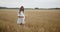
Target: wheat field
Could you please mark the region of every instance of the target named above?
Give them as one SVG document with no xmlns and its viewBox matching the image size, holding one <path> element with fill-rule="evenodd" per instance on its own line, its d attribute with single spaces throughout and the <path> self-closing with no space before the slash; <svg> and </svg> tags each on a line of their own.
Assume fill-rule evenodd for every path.
<svg viewBox="0 0 60 32">
<path fill-rule="evenodd" d="M 26 15 L 25 23 L 26 21 L 25 25 L 17 25 L 16 21 L 17 23 L 17 20 L 18 16 L 17 18 L 18 9 L 0 9 L 0 32 L 60 32 L 60 10 L 25 10 L 25 17 Z"/>
</svg>

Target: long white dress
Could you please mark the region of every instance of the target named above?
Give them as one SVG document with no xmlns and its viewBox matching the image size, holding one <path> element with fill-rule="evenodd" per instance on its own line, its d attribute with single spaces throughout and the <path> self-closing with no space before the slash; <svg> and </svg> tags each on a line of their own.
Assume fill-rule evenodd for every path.
<svg viewBox="0 0 60 32">
<path fill-rule="evenodd" d="M 20 23 L 25 24 L 25 16 L 22 10 L 19 14 L 18 12 L 18 16 L 24 16 L 22 17 L 24 18 L 20 18 L 18 17 L 17 24 L 22 24 Z"/>
</svg>

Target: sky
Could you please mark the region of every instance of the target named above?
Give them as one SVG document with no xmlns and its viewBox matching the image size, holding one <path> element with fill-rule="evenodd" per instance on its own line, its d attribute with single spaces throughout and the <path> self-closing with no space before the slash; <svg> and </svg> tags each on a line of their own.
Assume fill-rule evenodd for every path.
<svg viewBox="0 0 60 32">
<path fill-rule="evenodd" d="M 0 6 L 4 7 L 15 8 L 15 7 L 19 8 L 20 6 L 24 6 L 26 8 L 36 8 L 34 7 L 43 8 L 56 8 L 56 7 L 60 8 L 60 0 L 0 0 Z"/>
</svg>

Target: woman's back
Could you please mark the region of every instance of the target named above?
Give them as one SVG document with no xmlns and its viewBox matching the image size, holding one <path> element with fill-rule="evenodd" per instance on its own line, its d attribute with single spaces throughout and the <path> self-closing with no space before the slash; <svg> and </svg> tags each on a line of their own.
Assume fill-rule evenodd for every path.
<svg viewBox="0 0 60 32">
<path fill-rule="evenodd" d="M 20 16 L 24 16 L 24 14 L 22 10 L 19 14 Z"/>
</svg>

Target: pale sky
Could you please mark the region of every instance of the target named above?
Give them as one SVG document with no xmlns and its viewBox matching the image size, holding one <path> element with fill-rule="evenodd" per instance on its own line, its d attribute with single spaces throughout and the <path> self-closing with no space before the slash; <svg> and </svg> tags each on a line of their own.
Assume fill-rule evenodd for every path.
<svg viewBox="0 0 60 32">
<path fill-rule="evenodd" d="M 19 7 L 23 5 L 25 8 L 36 8 L 34 7 L 43 8 L 50 8 L 59 7 L 60 9 L 60 0 L 0 0 L 0 6 L 8 7 L 12 8 L 10 7 Z"/>
</svg>

